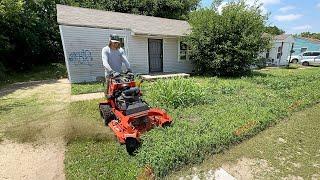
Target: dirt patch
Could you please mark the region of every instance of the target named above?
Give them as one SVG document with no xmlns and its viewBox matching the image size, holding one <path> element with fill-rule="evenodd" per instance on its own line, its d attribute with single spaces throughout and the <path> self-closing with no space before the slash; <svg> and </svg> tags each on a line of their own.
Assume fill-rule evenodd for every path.
<svg viewBox="0 0 320 180">
<path fill-rule="evenodd" d="M 3 140 L 0 145 L 0 179 L 65 179 L 64 168 L 64 163 L 65 141 L 64 142 L 65 125 L 69 117 L 68 107 L 70 103 L 70 84 L 65 78 L 61 80 L 55 80 L 30 83 L 23 83 L 10 86 L 0 90 L 0 134 Z"/>
<path fill-rule="evenodd" d="M 30 144 L 23 144 L 12 142 L 13 141 L 4 140 L 0 145 L 0 179 L 65 179 L 63 162 L 64 160 L 64 145 L 58 142 L 40 145 L 35 146 Z"/>
<path fill-rule="evenodd" d="M 251 179 L 263 179 L 266 175 L 271 173 L 275 171 L 273 167 L 271 167 L 267 161 L 263 159 L 251 159 L 243 157 L 244 158 L 239 159 L 236 164 L 226 164 L 222 166 L 225 170 L 237 179 L 241 180 L 242 179 L 246 180 Z"/>
</svg>

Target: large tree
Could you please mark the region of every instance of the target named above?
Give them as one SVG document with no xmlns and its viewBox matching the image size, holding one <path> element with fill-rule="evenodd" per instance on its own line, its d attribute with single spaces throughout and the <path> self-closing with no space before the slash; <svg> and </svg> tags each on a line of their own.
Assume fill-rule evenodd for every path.
<svg viewBox="0 0 320 180">
<path fill-rule="evenodd" d="M 215 8 L 198 10 L 190 14 L 190 22 L 192 29 L 192 33 L 185 39 L 190 49 L 190 58 L 195 66 L 197 72 L 216 75 L 229 76 L 241 75 L 249 71 L 250 71 L 250 66 L 256 63 L 259 58 L 258 54 L 269 47 L 269 39 L 264 37 L 265 26 L 267 18 L 260 10 L 259 6 L 249 6 L 243 1 L 239 1 L 235 2 L 232 2 L 223 8 L 222 12 L 218 12 Z"/>
<path fill-rule="evenodd" d="M 17 71 L 27 69 L 28 67 L 42 63 L 52 62 L 63 58 L 61 43 L 58 26 L 56 19 L 56 4 L 60 4 L 99 9 L 104 10 L 147 15 L 178 19 L 186 19 L 190 11 L 195 10 L 200 0 L 112 0 L 32 0 L 0 0 L 0 72 L 4 64 L 9 69 Z"/>
<path fill-rule="evenodd" d="M 285 33 L 285 31 L 281 29 L 276 26 L 268 26 L 265 28 L 265 32 L 272 35 L 280 35 Z"/>
</svg>

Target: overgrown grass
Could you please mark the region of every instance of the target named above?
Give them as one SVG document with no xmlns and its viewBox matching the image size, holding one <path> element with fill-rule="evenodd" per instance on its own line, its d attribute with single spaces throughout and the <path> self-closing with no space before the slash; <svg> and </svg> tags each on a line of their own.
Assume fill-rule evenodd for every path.
<svg viewBox="0 0 320 180">
<path fill-rule="evenodd" d="M 270 128 L 249 140 L 237 145 L 222 153 L 206 158 L 206 160 L 198 166 L 190 165 L 170 175 L 167 179 L 177 179 L 182 176 L 183 178 L 187 175 L 196 174 L 201 177 L 208 173 L 208 171 L 218 169 L 222 166 L 229 173 L 230 173 L 236 177 L 242 174 L 251 174 L 253 179 L 281 179 L 299 177 L 306 179 L 310 179 L 318 177 L 319 167 L 316 165 L 320 163 L 319 149 L 320 139 L 319 140 L 320 132 L 319 120 L 320 114 L 320 103 L 314 106 L 305 110 L 293 113 L 289 118 L 281 122 L 274 127 Z M 262 164 L 261 162 L 267 162 L 267 166 Z M 250 160 L 254 162 L 251 165 Z M 242 161 L 247 159 L 247 162 Z M 249 172 L 247 171 L 249 167 Z"/>
<path fill-rule="evenodd" d="M 142 138 L 144 143 L 135 157 L 129 157 L 125 152 L 125 147 L 118 146 L 116 142 L 96 143 L 92 146 L 93 141 L 74 141 L 68 148 L 66 164 L 68 177 L 98 178 L 100 174 L 109 175 L 114 178 L 134 179 L 144 167 L 151 167 L 156 176 L 161 177 L 173 170 L 178 169 L 187 164 L 202 162 L 207 155 L 218 153 L 231 145 L 256 134 L 295 111 L 302 109 L 319 101 L 320 97 L 319 89 L 320 85 L 320 68 L 310 68 L 306 69 L 274 69 L 267 71 L 256 71 L 252 76 L 228 79 L 212 77 L 197 77 L 186 79 L 179 79 L 161 80 L 143 85 L 146 100 L 152 105 L 158 105 L 167 110 L 174 119 L 174 125 L 167 129 L 158 128 L 146 133 Z M 97 107 L 98 101 L 86 101 L 73 107 L 78 110 L 73 112 L 87 119 L 93 119 L 100 123 L 99 114 Z M 109 147 L 111 153 L 120 160 L 112 162 L 109 154 Z M 127 167 L 134 167 L 130 173 L 124 174 Z M 104 168 L 115 168 L 114 175 Z M 97 155 L 88 155 L 90 151 L 98 151 Z M 100 151 L 106 152 L 106 159 Z M 92 165 L 90 171 L 86 169 Z M 118 150 L 116 154 L 114 148 Z M 104 159 L 103 163 L 100 159 Z"/>
<path fill-rule="evenodd" d="M 54 79 L 65 78 L 67 77 L 67 71 L 64 63 L 52 63 L 52 64 L 37 66 L 31 69 L 30 71 L 26 72 L 16 73 L 18 72 L 12 73 L 8 73 L 4 75 L 3 76 L 3 80 L 0 79 L 0 87 L 4 86 L 5 85 L 17 82 L 33 81 L 42 80 Z"/>
<path fill-rule="evenodd" d="M 197 83 L 197 79 L 191 78 L 192 79 L 178 78 L 168 80 L 158 80 L 157 82 L 147 85 L 148 99 L 152 99 L 152 103 L 154 106 L 158 106 L 170 108 L 186 107 L 201 104 L 208 102 L 210 97 L 208 99 L 206 96 L 206 88 Z"/>
<path fill-rule="evenodd" d="M 100 82 L 91 82 L 89 83 L 73 83 L 71 86 L 71 94 L 73 95 L 84 94 L 88 93 L 103 92 L 105 90 L 105 86 Z"/>
</svg>

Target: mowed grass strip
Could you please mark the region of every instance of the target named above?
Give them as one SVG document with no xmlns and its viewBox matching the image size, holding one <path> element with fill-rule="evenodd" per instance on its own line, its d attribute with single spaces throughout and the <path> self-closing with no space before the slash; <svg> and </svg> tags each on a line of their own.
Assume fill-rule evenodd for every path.
<svg viewBox="0 0 320 180">
<path fill-rule="evenodd" d="M 71 84 L 71 94 L 74 95 L 84 94 L 89 93 L 102 92 L 106 89 L 105 88 L 102 82 L 91 82 L 89 83 L 75 83 Z"/>
<path fill-rule="evenodd" d="M 143 135 L 143 144 L 135 158 L 126 155 L 124 146 L 119 146 L 115 140 L 104 143 L 100 141 L 91 147 L 92 141 L 73 141 L 68 148 L 66 164 L 68 177 L 98 177 L 99 173 L 116 178 L 134 179 L 144 167 L 151 167 L 153 172 L 156 176 L 161 177 L 176 169 L 183 167 L 184 165 L 202 162 L 207 155 L 217 153 L 227 148 L 232 144 L 237 143 L 256 134 L 294 112 L 316 103 L 320 100 L 320 94 L 318 90 L 320 86 L 320 68 L 310 68 L 306 69 L 274 69 L 266 71 L 255 71 L 252 76 L 237 78 L 197 77 L 186 79 L 178 79 L 160 80 L 150 83 L 145 83 L 143 87 L 145 98 L 151 105 L 159 106 L 167 110 L 174 120 L 173 126 L 167 129 L 157 128 Z M 98 101 L 86 101 L 74 106 L 78 117 L 86 118 L 100 123 L 98 108 Z M 104 159 L 105 161 L 97 160 L 93 162 L 85 158 L 86 152 L 104 151 L 93 156 L 97 159 Z M 91 163 L 97 163 L 87 170 L 85 175 L 75 168 L 85 169 L 89 167 Z M 115 168 L 112 175 L 107 169 L 101 172 L 101 168 Z M 131 167 L 129 173 L 123 173 L 127 167 Z M 112 156 L 118 157 L 119 161 L 113 161 Z M 81 154 L 72 155 L 75 151 Z M 104 155 L 111 158 L 106 160 Z"/>
</svg>

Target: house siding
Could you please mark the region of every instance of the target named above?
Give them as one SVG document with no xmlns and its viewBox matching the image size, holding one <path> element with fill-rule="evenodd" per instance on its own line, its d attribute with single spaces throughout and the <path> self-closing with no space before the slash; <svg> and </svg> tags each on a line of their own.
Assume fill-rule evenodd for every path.
<svg viewBox="0 0 320 180">
<path fill-rule="evenodd" d="M 313 42 L 307 39 L 301 38 L 295 38 L 295 42 L 294 49 L 293 48 L 294 52 L 295 50 L 294 55 L 298 55 L 302 53 L 301 50 L 301 48 L 307 48 L 306 52 L 307 51 L 320 51 L 320 42 Z"/>
<path fill-rule="evenodd" d="M 106 29 L 82 27 L 59 25 L 63 45 L 66 64 L 70 82 L 74 83 L 96 81 L 97 77 L 104 76 L 104 70 L 101 58 L 101 50 L 106 44 L 110 34 L 116 34 L 125 37 L 125 50 L 131 65 L 133 72 L 141 74 L 145 74 L 149 73 L 148 52 L 148 36 L 133 36 L 129 30 L 120 30 Z M 190 62 L 186 61 L 178 61 L 178 38 L 170 38 L 160 37 L 156 39 L 163 39 L 163 72 L 192 72 L 192 66 Z"/>
<path fill-rule="evenodd" d="M 60 25 L 60 30 L 63 43 L 64 52 L 66 64 L 68 70 L 69 78 L 70 82 L 74 83 L 79 82 L 85 82 L 96 81 L 96 78 L 100 76 L 104 76 L 104 69 L 102 64 L 101 55 L 101 50 L 106 44 L 110 34 L 119 34 L 117 35 L 128 37 L 129 32 L 125 30 L 116 30 L 93 28 L 82 27 L 68 26 Z M 127 52 L 129 57 L 130 52 Z"/>
<path fill-rule="evenodd" d="M 190 61 L 179 61 L 179 49 L 178 51 L 179 45 L 178 47 L 179 39 L 177 38 L 164 38 L 163 41 L 163 52 L 164 50 L 163 57 L 163 71 L 166 72 L 184 72 L 188 73 L 192 72 L 193 68 L 192 63 L 191 65 Z"/>
<path fill-rule="evenodd" d="M 289 36 L 289 37 L 281 41 L 282 40 L 274 40 L 273 42 L 273 46 L 269 51 L 269 63 L 273 64 L 274 65 L 280 65 L 280 66 L 284 65 L 288 65 L 288 57 L 290 56 L 290 52 L 292 47 L 292 45 L 294 42 L 294 38 L 291 36 Z M 282 41 L 283 43 L 282 55 L 280 59 L 277 59 L 278 49 L 282 45 Z M 265 52 L 261 54 L 263 56 L 261 57 L 266 57 L 266 52 Z"/>
<path fill-rule="evenodd" d="M 148 56 L 148 38 L 141 36 L 129 36 L 128 40 L 128 44 L 129 50 L 131 53 L 129 58 L 130 64 L 134 73 L 138 73 L 145 74 L 149 73 Z"/>
<path fill-rule="evenodd" d="M 292 43 L 286 42 L 283 43 L 282 55 L 280 59 L 277 59 L 278 48 L 281 47 L 282 43 L 283 42 L 275 42 L 274 45 L 274 49 L 273 47 L 270 51 L 270 55 L 269 59 L 274 60 L 273 63 L 273 64 L 278 65 L 286 65 L 290 62 L 288 62 L 288 57 L 290 56 L 290 52 L 292 45 Z"/>
</svg>

